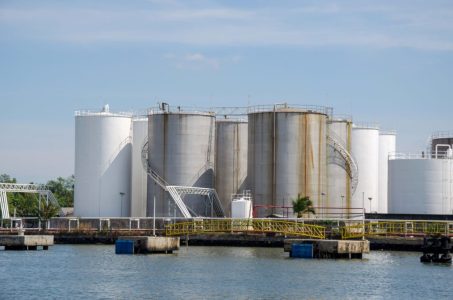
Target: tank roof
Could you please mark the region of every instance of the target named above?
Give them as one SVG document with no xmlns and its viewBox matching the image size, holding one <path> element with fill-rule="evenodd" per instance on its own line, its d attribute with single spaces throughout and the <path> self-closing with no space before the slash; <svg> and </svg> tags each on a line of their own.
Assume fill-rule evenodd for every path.
<svg viewBox="0 0 453 300">
<path fill-rule="evenodd" d="M 348 123 L 352 122 L 352 116 L 348 115 L 333 115 L 330 121 L 328 122 L 348 122 Z"/>
<path fill-rule="evenodd" d="M 103 117 L 123 117 L 132 118 L 134 114 L 129 112 L 119 112 L 113 113 L 109 111 L 105 112 L 106 111 L 95 111 L 83 110 L 79 110 L 74 112 L 75 117 L 96 117 L 94 116 Z"/>
<path fill-rule="evenodd" d="M 377 123 L 361 122 L 357 122 L 359 123 L 354 122 L 353 125 L 353 129 L 366 129 L 375 130 L 379 130 L 379 124 Z"/>
<path fill-rule="evenodd" d="M 216 114 L 215 113 L 209 110 L 205 110 L 201 108 L 195 107 L 172 106 L 171 106 L 165 103 L 161 103 L 158 107 L 152 107 L 148 109 L 147 113 L 148 115 L 161 114 L 171 114 L 192 115 L 198 115 L 213 116 Z"/>
<path fill-rule="evenodd" d="M 438 131 L 436 132 L 435 132 L 431 135 L 431 139 L 435 139 L 448 138 L 453 138 L 453 131 Z"/>
<path fill-rule="evenodd" d="M 437 154 L 434 152 L 427 152 L 423 151 L 421 152 L 403 153 L 399 152 L 391 153 L 389 155 L 389 160 L 418 160 L 422 159 L 427 160 L 448 159 L 452 159 L 453 157 L 448 156 L 450 155 L 448 151 L 438 151 Z"/>
<path fill-rule="evenodd" d="M 395 130 L 380 130 L 379 136 L 380 135 L 396 135 L 397 133 L 397 131 Z"/>
<path fill-rule="evenodd" d="M 243 118 L 221 118 L 218 116 L 217 115 L 216 122 L 223 123 L 248 123 L 248 120 Z"/>
<path fill-rule="evenodd" d="M 248 114 L 260 113 L 273 112 L 296 113 L 304 113 L 323 114 L 331 117 L 333 113 L 333 109 L 330 107 L 321 106 L 313 105 L 304 105 L 292 104 L 282 103 L 284 104 L 264 105 L 260 105 L 252 106 L 248 107 Z"/>
</svg>

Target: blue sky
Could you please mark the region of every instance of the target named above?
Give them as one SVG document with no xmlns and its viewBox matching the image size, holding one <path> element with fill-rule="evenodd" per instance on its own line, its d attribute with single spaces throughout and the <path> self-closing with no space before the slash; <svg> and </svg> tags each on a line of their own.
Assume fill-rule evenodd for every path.
<svg viewBox="0 0 453 300">
<path fill-rule="evenodd" d="M 198 106 L 237 106 L 281 102 L 333 106 L 335 113 L 352 115 L 355 121 L 380 123 L 382 128 L 398 130 L 398 151 L 421 151 L 433 130 L 453 130 L 453 1 L 204 1 L 153 0 L 117 1 L 0 1 L 0 173 L 12 174 L 22 182 L 34 181 L 43 182 L 58 176 L 67 176 L 73 173 L 74 159 L 74 109 L 98 109 L 107 102 L 116 111 L 146 109 L 161 99 L 175 105 Z"/>
</svg>

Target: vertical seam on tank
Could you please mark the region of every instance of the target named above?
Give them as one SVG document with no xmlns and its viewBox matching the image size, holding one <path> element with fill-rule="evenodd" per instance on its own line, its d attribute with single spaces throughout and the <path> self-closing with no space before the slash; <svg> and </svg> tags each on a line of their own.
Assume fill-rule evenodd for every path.
<svg viewBox="0 0 453 300">
<path fill-rule="evenodd" d="M 318 199 L 322 199 L 321 200 L 321 206 L 325 206 L 324 205 L 322 197 L 322 193 L 324 193 L 324 187 L 321 183 L 321 171 L 322 173 L 321 167 L 322 151 L 322 144 L 321 146 L 322 140 L 322 129 L 323 123 L 322 125 L 323 118 L 320 117 L 319 120 L 318 140 Z"/>
<path fill-rule="evenodd" d="M 274 106 L 273 116 L 273 120 L 272 123 L 273 127 L 272 138 L 272 175 L 271 173 L 272 179 L 272 205 L 274 206 L 276 202 L 276 177 L 275 179 L 276 171 L 276 121 L 276 111 Z M 272 207 L 272 212 L 273 214 L 274 210 Z"/>
</svg>

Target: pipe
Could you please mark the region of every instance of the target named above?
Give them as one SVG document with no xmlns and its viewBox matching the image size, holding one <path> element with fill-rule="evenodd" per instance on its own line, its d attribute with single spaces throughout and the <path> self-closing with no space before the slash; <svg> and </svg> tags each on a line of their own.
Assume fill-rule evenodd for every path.
<svg viewBox="0 0 453 300">
<path fill-rule="evenodd" d="M 452 149 L 451 145 L 447 144 L 436 144 L 435 149 L 435 157 L 437 160 L 438 156 L 438 148 L 439 146 L 444 147 L 448 147 L 448 148 L 447 152 L 449 150 L 451 151 Z"/>
</svg>

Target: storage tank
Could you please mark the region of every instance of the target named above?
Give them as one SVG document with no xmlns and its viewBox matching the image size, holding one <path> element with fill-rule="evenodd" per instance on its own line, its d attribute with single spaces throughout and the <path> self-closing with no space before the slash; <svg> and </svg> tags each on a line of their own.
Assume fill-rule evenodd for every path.
<svg viewBox="0 0 453 300">
<path fill-rule="evenodd" d="M 132 165 L 131 188 L 131 217 L 146 217 L 147 193 L 147 175 L 142 163 L 142 151 L 143 147 L 147 141 L 148 123 L 148 118 L 134 118 L 132 122 L 133 131 L 132 134 Z"/>
<path fill-rule="evenodd" d="M 328 172 L 328 204 L 332 208 L 328 210 L 329 215 L 333 217 L 341 215 L 347 214 L 351 205 L 352 190 L 351 183 L 351 179 L 345 169 L 346 163 L 338 152 L 330 146 L 328 152 L 328 164 L 327 168 Z M 351 153 L 352 127 L 352 121 L 347 118 L 336 118 L 328 122 L 328 134 L 337 142 L 341 144 L 344 149 Z"/>
<path fill-rule="evenodd" d="M 248 123 L 243 120 L 225 119 L 216 119 L 216 143 L 215 186 L 227 218 L 231 216 L 231 207 L 232 195 L 241 194 L 246 187 L 247 163 Z"/>
<path fill-rule="evenodd" d="M 248 116 L 249 124 L 248 147 L 248 179 L 247 183 L 253 195 L 256 217 L 263 217 L 274 214 L 293 217 L 292 208 L 292 201 L 299 195 L 303 197 L 308 196 L 313 202 L 314 206 L 323 206 L 324 197 L 327 193 L 327 167 L 326 134 L 328 108 L 318 107 L 303 108 L 297 107 L 289 107 L 285 105 L 270 107 L 251 107 Z"/>
<path fill-rule="evenodd" d="M 110 113 L 107 105 L 101 112 L 83 112 L 79 111 L 75 113 L 75 176 L 74 199 L 74 215 L 81 217 L 128 217 L 130 204 L 131 160 L 131 116 L 127 114 Z"/>
<path fill-rule="evenodd" d="M 148 116 L 148 155 L 150 168 L 170 185 L 187 186 L 210 188 L 214 188 L 214 169 L 215 115 L 209 112 L 169 111 L 154 110 Z M 153 216 L 153 201 L 156 196 L 156 217 L 181 216 L 173 202 L 159 185 L 153 179 L 148 178 L 147 216 Z M 206 197 L 193 195 L 184 196 L 184 202 L 192 208 L 192 214 L 199 215 L 210 215 L 205 204 Z"/>
<path fill-rule="evenodd" d="M 379 129 L 377 125 L 358 125 L 354 124 L 352 132 L 352 152 L 358 164 L 359 174 L 358 186 L 352 198 L 351 208 L 360 208 L 364 207 L 366 212 L 378 212 L 378 193 L 379 159 Z"/>
<path fill-rule="evenodd" d="M 444 157 L 446 156 L 446 152 L 449 147 L 453 145 L 453 132 L 449 131 L 440 131 L 433 134 L 432 135 L 430 139 L 431 142 L 429 151 L 432 153 L 432 157 L 435 158 L 436 151 L 437 149 L 437 154 L 438 158 Z"/>
<path fill-rule="evenodd" d="M 431 159 L 422 154 L 414 155 L 403 155 L 399 154 L 394 157 L 390 156 L 389 165 L 389 198 L 388 209 L 389 213 L 404 214 L 447 214 L 449 215 L 453 213 L 453 200 L 452 196 L 453 186 L 453 180 L 452 176 L 453 168 L 453 159 Z"/>
<path fill-rule="evenodd" d="M 378 204 L 378 213 L 388 213 L 388 159 L 389 155 L 396 152 L 396 131 L 380 131 L 379 140 L 379 189 L 378 193 L 379 197 Z"/>
</svg>

